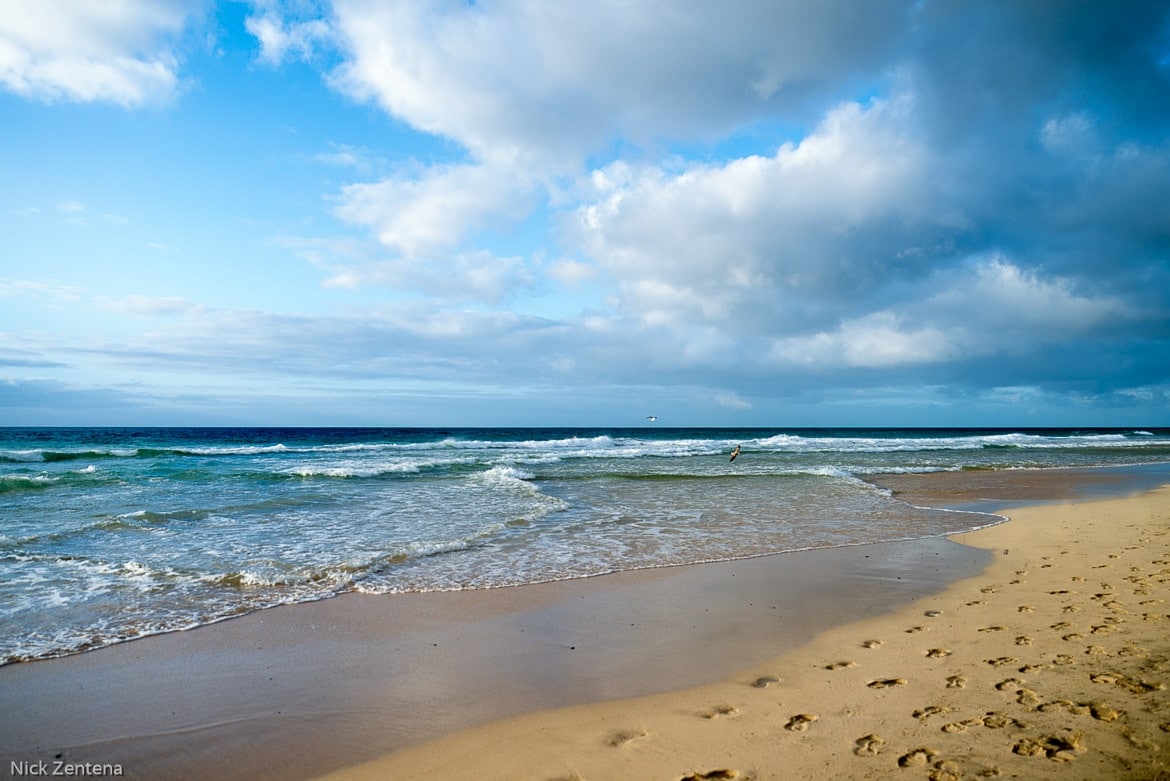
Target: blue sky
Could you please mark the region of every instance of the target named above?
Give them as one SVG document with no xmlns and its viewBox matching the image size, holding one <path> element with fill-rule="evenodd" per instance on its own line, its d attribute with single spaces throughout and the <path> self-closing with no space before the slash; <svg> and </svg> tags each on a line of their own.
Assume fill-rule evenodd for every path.
<svg viewBox="0 0 1170 781">
<path fill-rule="evenodd" d="M 653 413 L 662 425 L 1114 425 L 1170 426 L 1170 10 L 1165 3 L 913 2 L 403 3 L 377 1 L 5 0 L 0 18 L 0 425 L 641 425 Z"/>
</svg>

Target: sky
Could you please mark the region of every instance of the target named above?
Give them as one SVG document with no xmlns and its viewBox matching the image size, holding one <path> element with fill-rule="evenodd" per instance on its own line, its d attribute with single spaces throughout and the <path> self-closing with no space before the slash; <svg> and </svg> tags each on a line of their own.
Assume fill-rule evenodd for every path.
<svg viewBox="0 0 1170 781">
<path fill-rule="evenodd" d="M 767 2 L 494 0 L 426 3 L 377 0 L 0 0 L 0 425 L 585 426 L 702 426 L 1170 426 L 1170 4 L 1052 0 L 778 0 Z"/>
</svg>

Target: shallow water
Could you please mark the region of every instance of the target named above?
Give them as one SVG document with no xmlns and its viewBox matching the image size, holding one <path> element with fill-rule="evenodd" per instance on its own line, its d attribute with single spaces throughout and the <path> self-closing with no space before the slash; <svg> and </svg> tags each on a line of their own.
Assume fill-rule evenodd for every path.
<svg viewBox="0 0 1170 781">
<path fill-rule="evenodd" d="M 989 514 L 913 507 L 859 478 L 879 473 L 1133 465 L 1170 461 L 1170 431 L 762 430 L 649 429 L 147 429 L 0 429 L 0 661 L 59 655 L 141 635 L 195 626 L 275 604 L 323 598 L 346 591 L 393 592 L 483 588 L 588 576 L 615 571 L 762 555 L 773 552 L 935 536 L 973 528 L 998 520 Z M 743 452 L 733 463 L 727 454 L 738 444 Z"/>
</svg>

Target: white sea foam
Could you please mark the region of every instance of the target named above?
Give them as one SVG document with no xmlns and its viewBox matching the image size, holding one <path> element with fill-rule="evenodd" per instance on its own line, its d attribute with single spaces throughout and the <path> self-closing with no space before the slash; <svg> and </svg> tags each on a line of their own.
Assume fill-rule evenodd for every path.
<svg viewBox="0 0 1170 781">
<path fill-rule="evenodd" d="M 36 439 L 0 438 L 0 485 L 13 510 L 0 520 L 0 618 L 9 630 L 0 640 L 0 658 L 53 655 L 119 639 L 214 621 L 260 607 L 326 597 L 345 590 L 402 591 L 484 588 L 791 550 L 930 536 L 986 524 L 986 516 L 913 508 L 858 478 L 875 473 L 1075 466 L 1166 460 L 1170 440 L 1163 431 L 1069 432 L 711 431 L 659 429 L 643 434 L 630 430 L 493 435 L 489 430 L 430 436 L 425 432 L 320 435 L 284 431 L 247 433 L 153 432 L 132 439 L 101 431 L 75 441 L 57 431 Z M 726 456 L 737 443 L 744 449 L 734 464 Z"/>
</svg>

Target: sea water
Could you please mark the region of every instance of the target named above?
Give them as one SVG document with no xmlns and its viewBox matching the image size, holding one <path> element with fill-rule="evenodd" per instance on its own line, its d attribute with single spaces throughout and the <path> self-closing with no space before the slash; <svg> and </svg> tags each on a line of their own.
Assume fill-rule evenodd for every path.
<svg viewBox="0 0 1170 781">
<path fill-rule="evenodd" d="M 194 627 L 269 606 L 318 599 L 349 591 L 384 593 L 503 587 L 636 569 L 756 556 L 787 551 L 927 537 L 977 528 L 1000 520 L 991 514 L 913 507 L 861 479 L 879 473 L 1134 465 L 1170 462 L 1170 430 L 748 430 L 647 428 L 641 429 L 0 429 L 0 664 L 61 655 L 150 634 Z"/>
</svg>

